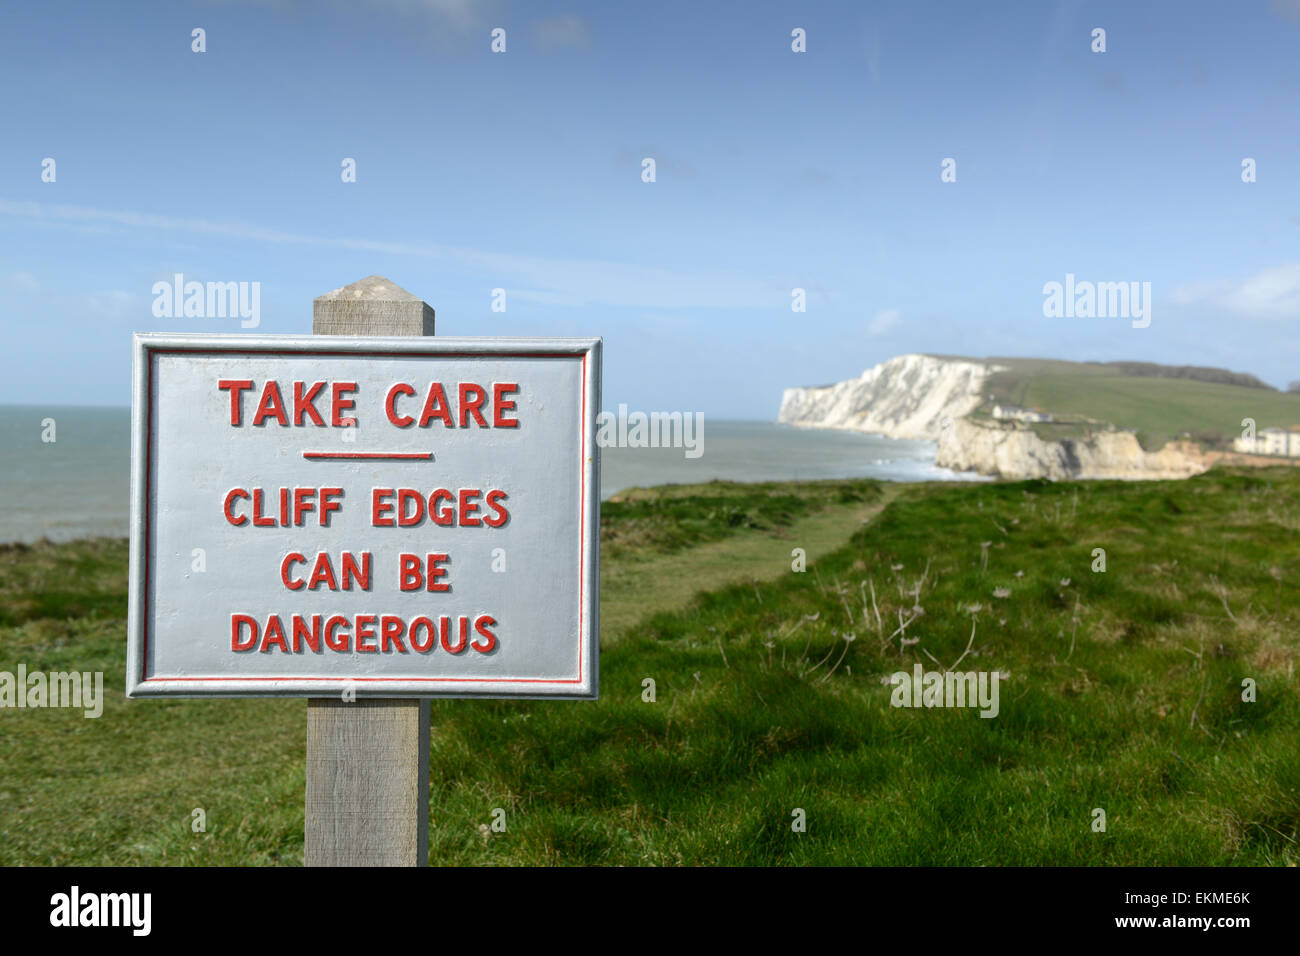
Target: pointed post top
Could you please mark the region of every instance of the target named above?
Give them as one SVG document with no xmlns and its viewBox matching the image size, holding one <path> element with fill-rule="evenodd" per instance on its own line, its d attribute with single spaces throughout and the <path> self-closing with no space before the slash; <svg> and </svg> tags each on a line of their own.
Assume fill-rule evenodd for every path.
<svg viewBox="0 0 1300 956">
<path fill-rule="evenodd" d="M 318 297 L 313 301 L 313 334 L 336 335 L 433 335 L 435 313 L 431 306 L 383 276 L 372 275 Z"/>
</svg>

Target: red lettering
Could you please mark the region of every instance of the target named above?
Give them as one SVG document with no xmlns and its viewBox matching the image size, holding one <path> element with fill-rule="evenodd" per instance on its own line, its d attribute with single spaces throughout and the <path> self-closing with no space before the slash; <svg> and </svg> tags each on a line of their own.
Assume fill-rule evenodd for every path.
<svg viewBox="0 0 1300 956">
<path fill-rule="evenodd" d="M 304 393 L 304 383 L 300 381 L 294 381 L 293 422 L 296 426 L 303 426 L 305 416 L 309 416 L 315 425 L 324 427 L 325 423 L 314 405 L 314 401 L 325 386 L 326 382 L 316 382 Z"/>
<path fill-rule="evenodd" d="M 460 428 L 468 427 L 467 420 L 471 414 L 479 427 L 487 427 L 487 423 L 482 414 L 481 409 L 487 398 L 487 392 L 480 386 L 473 383 L 459 383 L 458 390 L 458 401 L 460 421 Z M 471 393 L 474 397 L 470 398 Z"/>
<path fill-rule="evenodd" d="M 456 514 L 455 510 L 449 507 L 438 511 L 436 502 L 444 499 L 453 503 L 456 497 L 447 489 L 437 489 L 429 496 L 429 510 L 430 518 L 436 525 L 447 527 L 455 524 Z"/>
<path fill-rule="evenodd" d="M 259 632 L 258 624 L 254 618 L 245 614 L 231 614 L 231 650 L 235 652 L 252 650 L 256 646 Z M 240 628 L 246 624 L 250 630 L 250 635 L 247 641 L 240 641 Z"/>
<path fill-rule="evenodd" d="M 330 512 L 341 510 L 341 503 L 330 499 L 343 497 L 343 489 L 336 487 L 320 489 L 320 522 L 322 527 L 329 527 Z"/>
<path fill-rule="evenodd" d="M 320 652 L 321 615 L 317 614 L 311 616 L 311 629 L 307 629 L 304 619 L 299 615 L 294 615 L 292 619 L 292 640 L 294 653 L 301 653 L 303 640 L 313 652 Z"/>
<path fill-rule="evenodd" d="M 385 399 L 385 410 L 388 420 L 397 427 L 405 428 L 413 424 L 414 420 L 411 416 L 398 416 L 396 412 L 395 403 L 398 395 L 414 395 L 417 391 L 407 383 L 397 383 L 390 388 Z"/>
<path fill-rule="evenodd" d="M 437 641 L 437 636 L 434 629 L 433 621 L 427 617 L 421 616 L 414 619 L 410 625 L 409 634 L 412 649 L 420 653 L 425 653 L 434 648 Z M 427 641 L 422 643 L 417 642 L 416 631 L 422 626 L 426 630 L 428 637 Z"/>
<path fill-rule="evenodd" d="M 459 639 L 458 643 L 453 647 L 448 639 L 449 619 L 445 616 L 440 618 L 442 632 L 441 637 L 442 646 L 448 653 L 458 654 L 464 651 L 468 643 L 468 628 L 469 622 L 467 617 L 463 615 L 458 617 Z"/>
<path fill-rule="evenodd" d="M 394 488 L 374 488 L 372 492 L 372 526 L 379 527 L 393 527 L 395 523 L 392 518 L 385 519 L 383 515 L 393 510 L 390 503 L 384 503 L 383 499 L 394 494 Z"/>
<path fill-rule="evenodd" d="M 326 583 L 329 590 L 338 590 L 337 582 L 328 555 L 324 552 L 320 552 L 316 557 L 312 574 L 307 584 L 308 590 L 316 590 L 319 584 Z"/>
<path fill-rule="evenodd" d="M 242 515 L 236 518 L 231 509 L 232 504 L 235 498 L 240 497 L 248 500 L 249 494 L 245 489 L 239 488 L 235 488 L 228 493 L 223 504 L 223 511 L 227 520 L 234 526 L 240 526 L 246 524 L 248 520 L 247 516 Z"/>
<path fill-rule="evenodd" d="M 356 652 L 377 652 L 378 648 L 374 646 L 363 646 L 363 642 L 368 638 L 373 639 L 376 635 L 373 625 L 376 619 L 374 614 L 358 614 L 356 618 Z"/>
<path fill-rule="evenodd" d="M 315 489 L 309 488 L 295 488 L 293 492 L 293 525 L 300 528 L 303 524 L 303 516 L 304 512 L 315 510 L 315 505 L 310 499 L 315 497 Z"/>
<path fill-rule="evenodd" d="M 497 503 L 504 500 L 508 497 L 504 491 L 497 489 L 493 489 L 486 494 L 486 504 L 496 512 L 496 517 L 484 517 L 483 522 L 487 526 L 495 528 L 503 525 L 509 520 L 508 510 Z"/>
<path fill-rule="evenodd" d="M 409 591 L 419 590 L 423 582 L 422 570 L 420 560 L 415 554 L 403 553 L 399 555 L 399 590 L 404 592 Z"/>
<path fill-rule="evenodd" d="M 326 623 L 325 638 L 325 643 L 331 650 L 345 652 L 349 650 L 350 642 L 350 636 L 347 632 L 348 621 L 346 617 L 336 615 L 329 618 Z M 341 624 L 346 630 L 341 638 L 335 638 L 335 631 Z"/>
<path fill-rule="evenodd" d="M 446 427 L 455 427 L 448 404 L 445 392 L 441 383 L 431 382 L 419 423 L 419 427 L 426 427 L 433 418 L 439 418 Z"/>
<path fill-rule="evenodd" d="M 253 384 L 251 380 L 219 380 L 218 385 L 219 390 L 230 390 L 231 426 L 240 426 L 242 417 L 242 391 L 251 390 Z"/>
<path fill-rule="evenodd" d="M 282 624 L 278 615 L 269 615 L 260 650 L 261 653 L 267 653 L 273 645 L 278 645 L 285 653 L 289 652 L 287 643 Z"/>
<path fill-rule="evenodd" d="M 516 410 L 516 402 L 504 400 L 504 395 L 517 393 L 519 389 L 517 383 L 494 383 L 492 387 L 493 393 L 493 426 L 500 428 L 511 428 L 520 426 L 517 418 L 509 419 L 504 416 L 504 412 Z"/>
<path fill-rule="evenodd" d="M 496 644 L 496 637 L 488 628 L 497 624 L 494 618 L 488 615 L 480 615 L 475 621 L 474 625 L 475 631 L 486 640 L 482 647 L 477 640 L 470 645 L 475 650 L 485 654 L 492 652 Z"/>
<path fill-rule="evenodd" d="M 354 555 L 350 552 L 345 552 L 341 555 L 343 590 L 351 590 L 354 579 L 361 590 L 370 590 L 371 553 L 367 551 L 361 553 L 361 563 L 359 569 Z"/>
<path fill-rule="evenodd" d="M 274 526 L 276 523 L 274 517 L 266 516 L 262 514 L 262 489 L 258 488 L 253 490 L 252 497 L 253 509 L 252 522 L 254 526 L 265 527 Z"/>
<path fill-rule="evenodd" d="M 264 387 L 258 407 L 254 415 L 252 424 L 259 427 L 267 417 L 274 417 L 279 425 L 288 425 L 288 418 L 285 412 L 282 397 L 277 383 L 273 380 L 269 380 Z"/>
<path fill-rule="evenodd" d="M 300 563 L 305 563 L 306 559 L 304 554 L 293 552 L 286 555 L 282 562 L 281 569 L 281 573 L 282 581 L 285 587 L 290 590 L 301 590 L 305 585 L 301 578 L 291 582 L 289 575 L 289 568 L 291 564 Z"/>
<path fill-rule="evenodd" d="M 401 527 L 410 527 L 420 524 L 424 518 L 424 500 L 421 494 L 411 489 L 397 489 L 397 524 Z M 416 509 L 413 514 L 408 514 L 406 504 L 413 501 Z"/>
<path fill-rule="evenodd" d="M 352 426 L 356 421 L 349 417 L 345 420 L 342 416 L 342 411 L 350 411 L 355 405 L 354 399 L 343 397 L 348 394 L 355 394 L 358 385 L 354 382 L 334 382 L 332 386 L 332 424 L 336 427 Z"/>
<path fill-rule="evenodd" d="M 402 643 L 401 638 L 405 628 L 404 621 L 399 617 L 391 615 L 383 615 L 380 620 L 381 637 L 380 642 L 380 653 L 387 653 L 389 643 L 393 642 L 400 653 L 407 653 Z"/>
<path fill-rule="evenodd" d="M 449 563 L 448 553 L 429 553 L 427 557 L 427 590 L 431 592 L 446 592 L 451 590 L 449 583 L 437 583 L 437 579 L 447 575 L 447 569 L 437 566 L 441 563 Z"/>
<path fill-rule="evenodd" d="M 460 489 L 459 494 L 460 515 L 460 526 L 479 526 L 483 520 L 473 516 L 478 513 L 479 507 L 476 499 L 482 494 L 481 489 Z"/>
</svg>

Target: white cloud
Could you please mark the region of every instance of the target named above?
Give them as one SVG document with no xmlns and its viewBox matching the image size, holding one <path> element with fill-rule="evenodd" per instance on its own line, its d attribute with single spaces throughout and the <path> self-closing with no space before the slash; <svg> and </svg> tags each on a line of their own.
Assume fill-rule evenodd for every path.
<svg viewBox="0 0 1300 956">
<path fill-rule="evenodd" d="M 6 284 L 13 289 L 25 293 L 36 293 L 40 291 L 40 283 L 34 275 L 24 270 L 10 274 L 6 279 Z"/>
<path fill-rule="evenodd" d="M 548 51 L 567 47 L 582 48 L 590 47 L 591 41 L 590 32 L 584 20 L 578 16 L 570 14 L 548 18 L 537 22 L 533 28 L 535 39 L 541 48 Z"/>
<path fill-rule="evenodd" d="M 49 205 L 0 199 L 0 214 L 33 219 L 40 224 L 67 224 L 73 228 L 83 228 L 88 224 L 107 224 L 123 228 L 196 233 L 267 243 L 311 246 L 444 261 L 491 282 L 493 287 L 528 289 L 527 295 L 549 294 L 573 303 L 650 308 L 766 309 L 788 307 L 790 287 L 797 284 L 786 277 L 757 278 L 733 273 L 687 273 L 661 267 L 587 259 L 567 259 L 485 251 L 426 243 L 387 242 L 356 238 L 325 238 L 282 231 L 248 223 L 179 218 L 138 212 L 65 205 Z"/>
<path fill-rule="evenodd" d="M 880 64 L 882 49 L 882 45 L 879 27 L 874 24 L 864 31 L 864 52 L 867 68 L 873 82 L 880 82 Z"/>
<path fill-rule="evenodd" d="M 1300 261 L 1264 269 L 1241 280 L 1226 280 L 1222 279 L 1200 280 L 1180 286 L 1173 291 L 1171 298 L 1178 304 L 1206 306 L 1226 310 L 1243 317 L 1263 320 L 1300 319 Z"/>
<path fill-rule="evenodd" d="M 112 318 L 117 318 L 124 314 L 134 298 L 130 293 L 122 290 L 109 290 L 90 294 L 87 298 L 86 305 L 90 312 Z"/>
<path fill-rule="evenodd" d="M 1300 21 L 1300 0 L 1272 0 L 1272 8 L 1275 13 L 1288 19 Z"/>
<path fill-rule="evenodd" d="M 877 312 L 867 325 L 867 335 L 874 337 L 884 335 L 901 323 L 902 317 L 901 311 L 896 309 L 889 309 Z"/>
</svg>

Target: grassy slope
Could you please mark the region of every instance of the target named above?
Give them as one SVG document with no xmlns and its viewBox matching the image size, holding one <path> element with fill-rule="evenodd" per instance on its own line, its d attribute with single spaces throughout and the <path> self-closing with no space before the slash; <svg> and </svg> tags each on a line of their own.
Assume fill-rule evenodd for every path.
<svg viewBox="0 0 1300 956">
<path fill-rule="evenodd" d="M 1157 447 L 1185 432 L 1230 438 L 1242 433 L 1242 418 L 1254 418 L 1258 429 L 1300 425 L 1300 395 L 1184 379 L 1126 376 L 1108 368 L 1051 360 L 996 360 L 1012 368 L 991 378 L 988 389 L 996 399 L 1029 408 L 1038 407 L 1062 416 L 1081 416 L 1139 431 L 1147 447 Z"/>
<path fill-rule="evenodd" d="M 1300 476 L 1272 470 L 1245 474 L 1215 472 L 1184 482 L 910 486 L 847 544 L 794 574 L 782 540 L 775 580 L 717 588 L 682 609 L 652 613 L 603 650 L 600 702 L 433 702 L 432 859 L 452 863 L 1283 863 L 1300 861 L 1300 696 L 1295 679 Z M 0 862 L 297 862 L 301 854 L 303 706 L 300 701 L 124 702 L 121 696 L 125 550 L 119 543 L 80 544 L 0 555 L 0 668 L 101 667 L 114 690 L 98 722 L 60 711 L 0 711 Z M 729 506 L 605 510 L 611 535 L 625 533 L 626 555 L 610 547 L 609 562 L 676 559 L 689 580 L 702 547 L 711 566 L 725 549 L 773 532 L 729 519 L 738 507 L 762 525 L 780 504 L 738 493 Z M 965 711 L 893 709 L 881 677 L 916 660 L 954 662 L 975 625 L 975 639 L 961 667 L 1009 672 L 996 720 Z M 926 611 L 906 631 L 920 642 L 903 649 L 889 634 L 917 602 Z M 860 515 L 870 491 L 820 512 Z M 508 833 L 482 833 L 494 807 L 507 809 Z M 190 809 L 208 810 L 208 833 L 188 831 Z M 1258 681 L 1258 702 L 1240 701 L 1241 678 Z M 1092 548 L 1107 548 L 1107 572 L 1090 572 Z M 1108 812 L 1107 833 L 1090 831 L 1095 806 Z M 795 807 L 807 811 L 807 833 L 790 831 Z M 641 700 L 646 676 L 657 681 L 656 703 Z M 706 528 L 682 529 L 710 509 L 716 518 Z M 607 582 L 603 609 L 625 599 Z M 786 528 L 817 515 L 792 513 Z"/>
<path fill-rule="evenodd" d="M 20 661 L 31 671 L 104 671 L 105 714 L 94 721 L 69 710 L 0 710 L 0 864 L 292 864 L 301 863 L 306 711 L 300 700 L 127 701 L 123 698 L 127 546 L 122 539 L 27 547 L 0 546 L 0 671 L 15 672 Z M 791 547 L 803 547 L 812 559 L 841 547 L 861 521 L 894 492 L 877 482 L 860 480 L 764 485 L 726 483 L 629 490 L 602 506 L 602 646 L 608 646 L 649 608 L 680 608 L 700 589 L 776 576 L 789 569 Z M 189 824 L 196 807 L 207 813 L 208 832 L 196 835 Z"/>
<path fill-rule="evenodd" d="M 652 610 L 675 610 L 685 606 L 696 593 L 723 587 L 734 582 L 768 580 L 790 569 L 793 548 L 801 548 L 810 562 L 842 546 L 856 527 L 874 515 L 899 492 L 899 486 L 884 486 L 872 481 L 805 482 L 797 487 L 789 483 L 743 484 L 716 481 L 701 485 L 676 485 L 625 491 L 602 505 L 601 644 L 605 648 Z"/>
</svg>

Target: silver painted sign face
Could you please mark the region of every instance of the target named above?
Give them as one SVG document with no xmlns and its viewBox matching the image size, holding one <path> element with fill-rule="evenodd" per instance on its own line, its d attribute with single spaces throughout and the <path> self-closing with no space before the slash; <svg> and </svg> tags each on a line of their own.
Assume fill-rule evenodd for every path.
<svg viewBox="0 0 1300 956">
<path fill-rule="evenodd" d="M 595 698 L 597 694 L 599 463 L 595 440 L 600 380 L 600 339 L 270 337 L 136 334 L 133 346 L 132 522 L 127 665 L 127 696 L 347 696 Z"/>
</svg>

